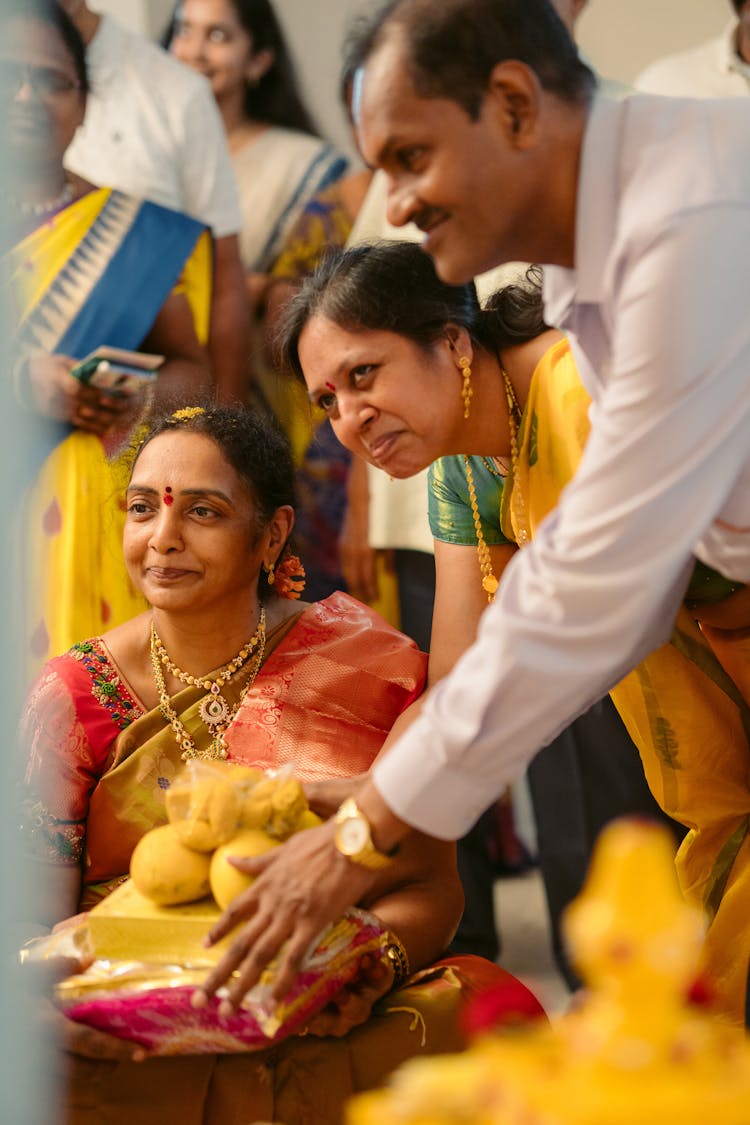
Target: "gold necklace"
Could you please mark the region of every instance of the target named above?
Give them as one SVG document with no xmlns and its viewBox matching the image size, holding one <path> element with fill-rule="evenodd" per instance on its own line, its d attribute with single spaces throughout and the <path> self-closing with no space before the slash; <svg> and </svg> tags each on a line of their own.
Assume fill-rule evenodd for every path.
<svg viewBox="0 0 750 1125">
<path fill-rule="evenodd" d="M 464 460 L 468 489 L 477 543 L 477 551 L 482 579 L 482 586 L 488 597 L 488 602 L 492 603 L 499 584 L 497 577 L 493 574 L 490 552 L 483 534 L 478 506 L 472 469 L 468 455 L 464 455 Z"/>
<path fill-rule="evenodd" d="M 182 749 L 182 759 L 226 759 L 227 751 L 224 735 L 256 677 L 263 660 L 266 638 L 266 610 L 262 607 L 258 628 L 255 634 L 232 660 L 224 666 L 219 676 L 214 679 L 207 677 L 196 677 L 179 669 L 170 659 L 152 623 L 150 634 L 150 649 L 153 674 L 159 697 L 159 708 L 162 715 L 171 725 L 178 744 Z M 162 669 L 162 663 L 183 683 L 204 688 L 210 693 L 200 703 L 199 713 L 211 736 L 211 744 L 206 752 L 199 751 L 171 704 Z M 221 693 L 221 688 L 243 666 L 254 649 L 256 649 L 247 681 L 241 691 L 239 701 L 231 708 Z"/>
<path fill-rule="evenodd" d="M 518 430 L 522 414 L 513 386 L 505 370 L 501 368 L 508 406 L 508 419 L 511 453 L 511 465 L 513 477 L 513 487 L 510 499 L 510 507 L 516 529 L 516 540 L 519 547 L 525 546 L 530 537 L 528 528 L 526 508 L 520 484 L 518 469 L 519 462 L 518 443 Z"/>
<path fill-rule="evenodd" d="M 517 529 L 517 541 L 519 546 L 525 545 L 529 538 L 528 530 L 525 525 L 526 511 L 518 477 L 518 426 L 521 415 L 521 410 L 511 382 L 505 370 L 501 368 L 508 407 L 508 417 L 511 453 L 511 467 L 513 475 L 513 491 L 511 495 L 511 507 L 515 507 L 515 521 Z M 472 469 L 468 455 L 464 455 L 464 460 L 468 490 L 477 543 L 477 551 L 482 579 L 482 586 L 487 594 L 489 603 L 493 603 L 499 582 L 492 569 L 490 552 L 483 534 Z M 488 468 L 493 469 L 487 459 L 483 457 L 483 461 Z"/>
</svg>

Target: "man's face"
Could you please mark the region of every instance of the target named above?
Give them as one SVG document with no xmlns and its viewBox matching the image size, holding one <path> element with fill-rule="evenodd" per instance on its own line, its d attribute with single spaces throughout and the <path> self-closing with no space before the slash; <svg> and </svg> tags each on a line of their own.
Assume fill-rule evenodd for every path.
<svg viewBox="0 0 750 1125">
<path fill-rule="evenodd" d="M 460 284 L 504 261 L 525 260 L 525 237 L 534 190 L 529 184 L 530 158 L 514 144 L 508 117 L 493 95 L 486 96 L 476 122 L 455 100 L 421 97 L 416 93 L 407 71 L 401 42 L 394 35 L 372 54 L 365 68 L 359 99 L 354 108 L 359 146 L 367 163 L 385 170 L 389 181 L 388 220 L 399 227 L 413 220 L 425 233 L 424 249 L 433 257 L 438 274 L 448 283 Z"/>
</svg>

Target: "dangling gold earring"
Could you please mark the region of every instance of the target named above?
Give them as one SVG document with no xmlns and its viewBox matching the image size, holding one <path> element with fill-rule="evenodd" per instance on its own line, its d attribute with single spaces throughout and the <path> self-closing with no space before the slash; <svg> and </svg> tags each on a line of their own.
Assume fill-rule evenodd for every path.
<svg viewBox="0 0 750 1125">
<path fill-rule="evenodd" d="M 274 565 L 273 561 L 266 566 L 265 567 L 267 582 L 269 586 L 273 586 L 275 582 Z"/>
<path fill-rule="evenodd" d="M 473 394 L 473 389 L 471 383 L 472 372 L 469 359 L 465 356 L 460 356 L 457 361 L 462 373 L 462 381 L 461 395 L 464 406 L 464 418 L 468 420 L 470 413 L 470 405 Z"/>
</svg>

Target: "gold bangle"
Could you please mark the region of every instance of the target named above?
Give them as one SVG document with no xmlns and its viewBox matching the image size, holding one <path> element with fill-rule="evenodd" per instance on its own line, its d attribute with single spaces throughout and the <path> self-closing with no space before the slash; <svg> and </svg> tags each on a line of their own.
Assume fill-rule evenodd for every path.
<svg viewBox="0 0 750 1125">
<path fill-rule="evenodd" d="M 408 955 L 402 941 L 391 931 L 387 931 L 386 938 L 387 943 L 384 950 L 384 956 L 393 968 L 394 975 L 393 988 L 399 987 L 410 975 L 410 968 Z"/>
</svg>

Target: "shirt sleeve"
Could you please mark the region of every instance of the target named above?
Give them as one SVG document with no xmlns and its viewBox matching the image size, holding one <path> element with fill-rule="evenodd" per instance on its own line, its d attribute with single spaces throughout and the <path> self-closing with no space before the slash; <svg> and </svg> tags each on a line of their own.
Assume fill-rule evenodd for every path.
<svg viewBox="0 0 750 1125">
<path fill-rule="evenodd" d="M 422 714 L 374 770 L 374 783 L 395 813 L 418 828 L 444 838 L 460 837 L 504 786 L 516 779 L 536 752 L 669 635 L 692 568 L 692 552 L 746 469 L 750 442 L 750 320 L 747 314 L 746 249 L 750 235 L 750 209 L 698 208 L 639 245 L 631 242 L 611 277 L 617 278 L 601 312 L 612 327 L 610 373 L 592 416 L 592 430 L 578 473 L 532 542 L 509 563 L 495 603 L 484 612 L 477 641 L 430 694 Z M 750 540 L 744 558 L 750 571 Z"/>
<path fill-rule="evenodd" d="M 477 539 L 468 487 L 464 456 L 448 456 L 433 462 L 428 471 L 428 516 L 433 536 L 437 541 L 462 545 L 476 545 Z M 510 542 L 500 530 L 500 508 L 503 490 L 503 479 L 492 473 L 481 457 L 471 457 L 470 461 L 482 531 L 487 545 L 505 544 Z"/>
<path fill-rule="evenodd" d="M 238 233 L 241 227 L 241 217 L 238 190 L 226 140 L 223 124 L 208 83 L 204 86 L 196 84 L 186 107 L 184 121 L 187 133 L 179 147 L 181 165 L 180 174 L 184 210 L 210 227 L 215 238 L 219 238 Z"/>
</svg>

